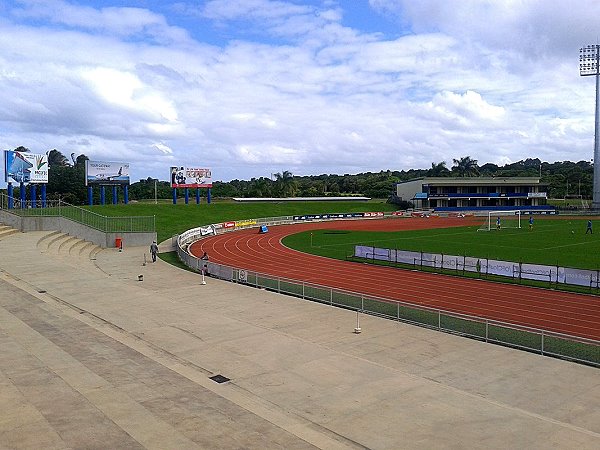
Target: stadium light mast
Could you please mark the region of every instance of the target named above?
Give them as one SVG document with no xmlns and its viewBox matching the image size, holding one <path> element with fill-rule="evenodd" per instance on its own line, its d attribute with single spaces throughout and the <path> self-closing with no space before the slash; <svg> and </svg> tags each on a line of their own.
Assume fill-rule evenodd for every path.
<svg viewBox="0 0 600 450">
<path fill-rule="evenodd" d="M 599 110 L 600 104 L 600 92 L 599 88 L 600 68 L 600 44 L 596 44 L 580 48 L 580 76 L 596 76 L 596 95 L 595 118 L 594 156 L 594 167 L 593 190 L 592 209 L 600 209 L 600 140 L 599 136 L 600 130 L 600 114 Z"/>
</svg>

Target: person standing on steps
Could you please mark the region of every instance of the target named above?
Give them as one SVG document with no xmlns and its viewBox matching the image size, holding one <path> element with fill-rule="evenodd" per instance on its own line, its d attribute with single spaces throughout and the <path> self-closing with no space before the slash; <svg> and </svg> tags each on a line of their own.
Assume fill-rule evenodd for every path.
<svg viewBox="0 0 600 450">
<path fill-rule="evenodd" d="M 150 245 L 150 251 L 152 258 L 152 262 L 156 262 L 157 255 L 159 250 L 156 241 L 152 241 L 154 242 Z"/>
</svg>

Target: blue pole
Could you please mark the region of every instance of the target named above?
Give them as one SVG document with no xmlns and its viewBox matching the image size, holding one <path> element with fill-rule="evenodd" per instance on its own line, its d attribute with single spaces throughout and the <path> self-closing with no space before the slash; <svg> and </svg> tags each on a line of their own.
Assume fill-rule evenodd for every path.
<svg viewBox="0 0 600 450">
<path fill-rule="evenodd" d="M 117 204 L 117 187 L 118 186 L 114 185 L 112 187 L 112 201 L 113 205 Z"/>
<path fill-rule="evenodd" d="M 105 205 L 105 187 L 103 184 L 101 187 L 100 193 L 101 199 L 101 205 Z"/>
<path fill-rule="evenodd" d="M 128 204 L 128 185 L 124 185 L 123 187 L 124 193 L 124 204 Z"/>
<path fill-rule="evenodd" d="M 20 191 L 21 209 L 27 208 L 26 207 L 26 192 L 25 185 L 22 181 L 20 184 Z"/>
<path fill-rule="evenodd" d="M 211 202 L 211 188 L 208 188 L 207 193 L 207 203 L 210 204 Z"/>
<path fill-rule="evenodd" d="M 32 209 L 37 207 L 37 191 L 36 184 L 33 184 L 32 182 L 30 190 L 31 202 Z"/>
<path fill-rule="evenodd" d="M 199 188 L 196 188 L 196 204 L 199 204 L 200 202 L 200 193 Z"/>
<path fill-rule="evenodd" d="M 47 186 L 46 184 L 42 184 L 41 187 L 41 196 L 42 208 L 48 207 L 47 206 L 46 196 L 47 192 Z"/>
<path fill-rule="evenodd" d="M 8 207 L 9 209 L 13 209 L 14 207 L 14 196 L 13 198 L 14 193 L 14 189 L 12 183 L 8 183 Z"/>
<path fill-rule="evenodd" d="M 88 202 L 89 206 L 92 206 L 93 204 L 93 190 L 92 186 L 88 186 L 88 190 L 87 188 L 88 194 Z"/>
<path fill-rule="evenodd" d="M 189 204 L 189 188 L 184 188 L 185 203 L 186 205 Z"/>
<path fill-rule="evenodd" d="M 173 204 L 177 204 L 177 192 L 176 188 L 173 188 L 172 196 L 173 198 Z"/>
</svg>

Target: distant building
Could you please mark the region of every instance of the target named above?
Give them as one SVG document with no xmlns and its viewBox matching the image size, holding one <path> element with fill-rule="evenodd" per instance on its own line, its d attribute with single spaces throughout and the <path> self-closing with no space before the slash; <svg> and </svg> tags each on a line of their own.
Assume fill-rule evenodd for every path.
<svg viewBox="0 0 600 450">
<path fill-rule="evenodd" d="M 416 208 L 433 209 L 437 211 L 484 210 L 508 210 L 512 209 L 533 210 L 554 210 L 554 208 L 546 205 L 547 197 L 547 186 L 541 184 L 538 177 L 426 177 L 400 183 L 396 184 L 396 195 L 402 200 L 413 202 Z"/>
</svg>

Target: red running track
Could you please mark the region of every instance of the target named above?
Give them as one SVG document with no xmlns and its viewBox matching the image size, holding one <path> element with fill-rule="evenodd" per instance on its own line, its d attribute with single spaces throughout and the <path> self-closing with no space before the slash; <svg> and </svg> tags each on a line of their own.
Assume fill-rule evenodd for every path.
<svg viewBox="0 0 600 450">
<path fill-rule="evenodd" d="M 256 228 L 218 235 L 195 242 L 190 247 L 190 252 L 198 257 L 205 251 L 209 254 L 212 262 L 266 274 L 384 298 L 525 326 L 592 339 L 600 340 L 600 297 L 478 280 L 341 261 L 303 253 L 283 246 L 281 240 L 287 235 L 310 229 L 362 230 L 387 231 L 470 225 L 468 218 L 407 218 L 397 219 L 325 222 L 275 226 L 269 227 L 269 233 L 259 234 Z"/>
</svg>

